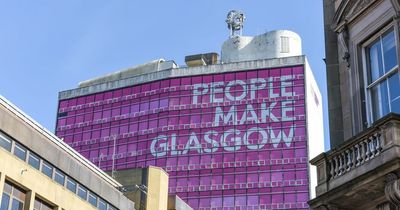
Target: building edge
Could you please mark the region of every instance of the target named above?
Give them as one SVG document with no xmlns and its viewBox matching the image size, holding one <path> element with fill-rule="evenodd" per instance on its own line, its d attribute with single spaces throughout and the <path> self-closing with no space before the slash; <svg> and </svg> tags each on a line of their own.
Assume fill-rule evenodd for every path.
<svg viewBox="0 0 400 210">
<path fill-rule="evenodd" d="M 160 71 L 152 72 L 129 77 L 92 85 L 92 86 L 79 87 L 74 89 L 59 92 L 59 100 L 63 100 L 76 97 L 88 95 L 110 90 L 122 88 L 128 86 L 135 85 L 169 78 L 209 74 L 214 74 L 221 73 L 266 68 L 271 68 L 285 66 L 305 65 L 305 55 L 296 56 L 279 58 L 245 61 L 211 65 L 191 67 L 176 68 L 172 68 Z"/>
</svg>

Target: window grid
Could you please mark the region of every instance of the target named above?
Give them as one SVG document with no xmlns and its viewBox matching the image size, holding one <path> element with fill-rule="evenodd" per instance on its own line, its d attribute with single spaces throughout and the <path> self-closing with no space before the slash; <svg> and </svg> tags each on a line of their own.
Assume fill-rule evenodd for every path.
<svg viewBox="0 0 400 210">
<path fill-rule="evenodd" d="M 80 106 L 76 104 L 76 99 L 60 100 L 59 113 L 68 112 L 64 117 L 58 117 L 56 134 L 99 167 L 107 171 L 112 170 L 113 156 L 116 170 L 154 165 L 164 168 L 170 175 L 169 193 L 176 193 L 196 209 L 221 209 L 231 202 L 237 206 L 249 206 L 254 208 L 258 205 L 270 208 L 281 206 L 286 209 L 307 209 L 308 191 L 307 156 L 307 141 L 305 118 L 305 95 L 303 66 L 297 66 L 286 68 L 269 69 L 168 79 L 81 97 L 85 99 Z M 232 106 L 236 107 L 236 120 L 240 121 L 244 113 L 254 111 L 257 115 L 265 109 L 268 114 L 266 121 L 249 120 L 242 123 L 235 123 L 231 121 L 217 125 L 213 122 L 219 106 L 225 115 Z M 243 138 L 244 133 L 254 127 L 259 127 L 273 133 L 273 138 L 277 143 L 270 141 L 265 143 L 261 135 L 254 133 L 249 136 L 248 141 L 253 147 L 259 146 L 259 150 L 252 150 L 243 144 L 235 151 L 228 151 L 221 146 L 220 139 L 225 137 L 226 147 L 232 150 L 237 146 L 232 139 L 236 136 Z M 226 88 L 228 82 L 242 80 L 246 86 L 230 86 L 230 94 L 234 99 L 242 97 L 244 88 L 249 93 L 240 101 L 231 101 L 224 92 L 220 92 L 218 84 L 223 83 L 222 88 Z M 151 141 L 160 135 L 168 136 L 169 147 L 157 145 L 154 149 L 162 155 L 155 156 L 150 152 Z M 181 154 L 193 132 L 200 141 L 201 150 L 191 149 L 185 154 Z M 195 99 L 193 91 L 197 84 L 206 84 L 210 90 L 205 94 L 196 96 L 197 104 L 193 103 Z M 265 78 L 267 91 L 256 90 L 252 99 L 250 90 L 260 84 L 253 82 L 258 78 Z M 278 140 L 284 135 L 289 135 L 292 130 L 293 138 L 288 147 L 284 142 Z M 203 141 L 206 134 L 217 140 L 218 144 Z M 116 136 L 116 151 L 114 155 L 114 140 L 111 136 Z M 281 96 L 282 88 L 288 95 Z M 222 135 L 229 130 L 231 135 Z M 295 111 L 284 111 L 288 107 Z M 161 154 L 167 147 L 167 154 Z M 244 196 L 234 196 L 235 192 Z M 210 131 L 214 131 L 219 134 L 213 135 Z M 271 192 L 278 187 L 279 191 Z M 213 90 L 210 84 L 215 84 Z M 171 145 L 174 137 L 175 144 Z M 283 87 L 283 83 L 290 84 Z"/>
<path fill-rule="evenodd" d="M 54 209 L 54 207 L 42 200 L 38 198 L 35 198 L 34 205 L 33 209 L 36 210 L 50 210 Z"/>
<path fill-rule="evenodd" d="M 367 73 L 366 76 L 366 90 L 369 101 L 369 122 L 370 124 L 390 112 L 395 112 L 400 113 L 400 94 L 399 90 L 400 86 L 400 79 L 398 69 L 397 50 L 397 33 L 395 33 L 392 27 L 384 29 L 379 35 L 365 45 L 365 56 Z"/>
<path fill-rule="evenodd" d="M 37 155 L 27 149 L 19 143 L 15 141 L 2 132 L 0 130 L 0 147 L 12 153 L 22 160 L 26 162 L 31 166 L 36 169 L 41 171 L 45 175 L 52 179 L 72 192 L 76 194 L 93 205 L 101 209 L 105 208 L 108 210 L 117 210 L 112 205 L 103 200 L 101 200 L 98 204 L 94 205 L 93 200 L 97 200 L 99 197 L 74 180 L 58 169 L 56 168 L 46 161 L 42 159 Z M 17 208 L 23 208 L 18 206 L 24 205 L 24 199 L 25 193 L 19 188 L 15 186 L 10 183 L 6 182 L 0 208 L 1 210 L 11 208 L 15 205 Z M 20 151 L 24 151 L 25 159 L 21 155 Z M 12 192 L 16 192 L 16 198 L 12 197 Z M 83 192 L 90 195 L 91 196 L 83 196 Z M 45 209 L 43 206 L 40 208 Z"/>
<path fill-rule="evenodd" d="M 25 204 L 25 200 L 26 194 L 23 189 L 22 189 L 7 181 L 6 181 L 4 185 L 3 193 L 2 198 L 2 202 L 0 208 L 0 209 L 4 210 L 23 209 Z"/>
</svg>

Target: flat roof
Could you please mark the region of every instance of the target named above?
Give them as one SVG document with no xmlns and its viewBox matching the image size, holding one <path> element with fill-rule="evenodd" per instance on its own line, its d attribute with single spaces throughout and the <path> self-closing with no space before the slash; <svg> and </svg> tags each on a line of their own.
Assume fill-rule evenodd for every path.
<svg viewBox="0 0 400 210">
<path fill-rule="evenodd" d="M 306 63 L 306 57 L 302 55 L 300 56 L 285 57 L 279 58 L 258 60 L 227 63 L 192 67 L 172 68 L 160 71 L 155 71 L 136 75 L 124 78 L 119 78 L 116 80 L 99 83 L 83 87 L 79 87 L 74 89 L 59 92 L 59 100 L 68 99 L 92 94 L 106 91 L 121 88 L 140 84 L 165 79 L 170 78 L 190 76 L 209 74 L 214 74 L 247 70 L 267 68 L 272 68 L 288 66 L 302 65 Z"/>
</svg>

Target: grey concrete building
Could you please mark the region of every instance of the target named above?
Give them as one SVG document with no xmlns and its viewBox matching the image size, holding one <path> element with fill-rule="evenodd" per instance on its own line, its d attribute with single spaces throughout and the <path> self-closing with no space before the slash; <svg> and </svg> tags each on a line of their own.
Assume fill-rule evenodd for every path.
<svg viewBox="0 0 400 210">
<path fill-rule="evenodd" d="M 396 0 L 324 0 L 324 16 L 327 80 L 328 84 L 329 118 L 331 150 L 314 158 L 311 163 L 317 167 L 318 184 L 316 188 L 317 197 L 308 202 L 313 209 L 399 209 L 400 205 L 399 175 L 400 169 L 400 118 L 398 114 L 400 110 L 399 53 L 399 40 L 400 2 Z"/>
</svg>

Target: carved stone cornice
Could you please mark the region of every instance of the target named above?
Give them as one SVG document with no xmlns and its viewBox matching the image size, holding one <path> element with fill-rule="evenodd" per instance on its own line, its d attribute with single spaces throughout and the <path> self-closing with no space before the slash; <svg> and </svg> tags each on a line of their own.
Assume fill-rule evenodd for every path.
<svg viewBox="0 0 400 210">
<path fill-rule="evenodd" d="M 391 3 L 397 15 L 397 17 L 400 12 L 400 0 L 390 0 Z"/>
<path fill-rule="evenodd" d="M 394 14 L 393 19 L 397 25 L 400 25 L 399 22 L 400 24 L 400 0 L 390 0 L 391 3 L 395 12 L 395 16 Z"/>
<path fill-rule="evenodd" d="M 373 3 L 377 1 L 378 0 L 343 0 L 336 11 L 332 22 L 332 28 L 337 32 L 346 22 L 350 22 L 352 20 Z M 391 0 L 394 1 L 398 1 L 396 0 Z"/>
</svg>

